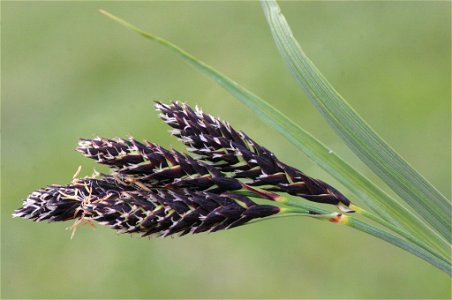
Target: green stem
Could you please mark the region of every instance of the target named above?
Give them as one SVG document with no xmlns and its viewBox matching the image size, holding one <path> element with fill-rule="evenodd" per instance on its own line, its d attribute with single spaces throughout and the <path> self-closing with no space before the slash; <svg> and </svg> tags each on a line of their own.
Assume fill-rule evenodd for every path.
<svg viewBox="0 0 452 300">
<path fill-rule="evenodd" d="M 450 252 L 445 249 L 451 249 L 448 243 L 442 240 L 439 241 L 443 242 L 443 247 L 438 247 L 437 245 L 427 241 L 427 243 L 420 240 L 401 228 L 394 225 L 388 222 L 366 210 L 363 209 L 353 205 L 352 209 L 357 213 L 375 222 L 396 233 L 417 245 L 430 252 L 434 254 L 438 257 L 445 260 L 449 260 L 450 256 Z M 433 247 L 441 253 L 439 254 L 435 252 L 432 248 Z"/>
<path fill-rule="evenodd" d="M 380 229 L 363 222 L 352 217 L 344 216 L 345 217 L 341 222 L 341 224 L 348 226 L 376 237 L 394 245 L 415 255 L 436 267 L 445 272 L 451 276 L 452 272 L 451 266 L 449 261 L 440 258 L 434 255 L 430 252 L 410 242 L 401 239 L 391 234 Z"/>
<path fill-rule="evenodd" d="M 420 258 L 452 276 L 452 272 L 449 260 L 440 257 L 429 248 L 425 249 L 412 241 L 403 239 L 397 236 L 385 231 L 380 228 L 370 225 L 351 216 L 337 213 L 335 218 L 329 218 L 329 221 L 339 224 L 345 225 L 366 233 L 374 236 L 398 247 Z M 286 198 L 283 204 L 290 206 L 299 207 L 305 210 L 323 215 L 331 215 L 335 213 L 313 205 L 289 198 Z"/>
<path fill-rule="evenodd" d="M 296 213 L 301 215 L 313 217 L 317 219 L 328 220 L 337 223 L 344 224 L 364 232 L 371 234 L 397 246 L 423 259 L 444 271 L 444 266 L 449 260 L 449 254 L 441 247 L 439 248 L 440 254 L 431 247 L 425 243 L 416 238 L 406 231 L 363 209 L 355 205 L 349 207 L 357 213 L 373 221 L 398 234 L 402 237 L 406 239 L 406 241 L 396 236 L 351 217 L 327 210 L 319 208 L 311 204 L 296 198 L 278 197 L 277 203 L 289 206 L 289 208 L 282 208 L 282 214 Z M 267 192 L 254 188 L 247 188 L 241 191 L 249 197 L 264 199 L 268 200 L 270 198 L 262 196 Z M 446 243 L 444 247 L 450 247 Z"/>
</svg>

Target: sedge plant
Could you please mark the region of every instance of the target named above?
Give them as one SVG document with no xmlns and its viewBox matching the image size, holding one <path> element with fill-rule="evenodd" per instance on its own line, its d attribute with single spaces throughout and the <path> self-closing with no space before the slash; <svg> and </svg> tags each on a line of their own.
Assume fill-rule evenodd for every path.
<svg viewBox="0 0 452 300">
<path fill-rule="evenodd" d="M 227 229 L 277 216 L 300 215 L 350 227 L 388 242 L 418 257 L 451 275 L 451 202 L 416 171 L 372 129 L 332 86 L 303 51 L 292 32 L 276 1 L 262 0 L 261 5 L 277 48 L 292 74 L 315 107 L 346 144 L 397 196 L 389 195 L 309 133 L 264 100 L 215 69 L 171 42 L 147 32 L 102 9 L 101 13 L 146 38 L 174 52 L 196 69 L 217 83 L 303 152 L 318 165 L 338 180 L 354 196 L 351 200 L 330 185 L 282 162 L 274 153 L 257 143 L 242 131 L 237 131 L 228 123 L 182 103 L 175 102 L 167 104 L 158 101 L 155 105 L 161 117 L 172 129 L 172 134 L 185 144 L 191 155 L 167 149 L 149 142 L 142 143 L 133 139 L 81 139 L 77 150 L 87 157 L 111 167 L 112 172 L 78 179 L 67 185 L 52 185 L 32 193 L 13 215 L 38 221 L 44 220 L 55 221 L 75 220 L 74 230 L 79 223 L 95 221 L 123 233 L 167 236 Z"/>
</svg>

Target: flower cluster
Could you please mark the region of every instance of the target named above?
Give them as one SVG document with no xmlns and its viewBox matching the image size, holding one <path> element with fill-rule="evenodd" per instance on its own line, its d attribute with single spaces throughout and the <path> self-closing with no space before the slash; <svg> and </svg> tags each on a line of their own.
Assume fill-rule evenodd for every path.
<svg viewBox="0 0 452 300">
<path fill-rule="evenodd" d="M 174 102 L 169 105 L 157 102 L 156 107 L 164 121 L 173 128 L 171 133 L 179 138 L 197 158 L 147 142 L 142 143 L 133 139 L 81 139 L 76 151 L 112 168 L 111 174 L 104 174 L 78 179 L 67 185 L 52 185 L 34 192 L 24 201 L 23 206 L 15 211 L 14 216 L 37 221 L 94 221 L 123 233 L 138 233 L 144 236 L 155 234 L 162 236 L 192 233 L 209 232 L 236 227 L 257 219 L 277 214 L 283 211 L 277 203 L 285 193 L 315 202 L 336 205 L 342 208 L 350 207 L 350 201 L 334 188 L 322 181 L 310 177 L 298 170 L 281 162 L 272 152 L 258 144 L 242 132 L 234 130 L 229 124 L 186 105 Z M 262 198 L 265 204 L 257 203 L 250 198 Z"/>
<path fill-rule="evenodd" d="M 187 105 L 175 103 L 168 105 L 157 103 L 156 107 L 162 113 L 161 118 L 173 128 L 172 134 L 179 138 L 188 148 L 188 150 L 199 155 L 201 160 L 207 161 L 223 172 L 232 172 L 234 178 L 241 178 L 248 179 L 251 186 L 263 186 L 268 190 L 287 193 L 304 198 L 311 201 L 349 207 L 351 203 L 346 197 L 325 182 L 309 177 L 302 172 L 281 162 L 272 152 L 258 144 L 244 133 L 236 131 L 227 123 L 204 113 L 199 109 L 195 111 Z"/>
</svg>

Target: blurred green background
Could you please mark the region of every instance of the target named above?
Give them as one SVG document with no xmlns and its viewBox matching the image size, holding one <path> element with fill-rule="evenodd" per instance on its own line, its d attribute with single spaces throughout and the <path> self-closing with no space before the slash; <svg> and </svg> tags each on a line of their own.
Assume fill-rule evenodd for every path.
<svg viewBox="0 0 452 300">
<path fill-rule="evenodd" d="M 79 137 L 126 137 L 130 135 L 182 150 L 181 144 L 171 137 L 153 109 L 151 101 L 176 99 L 199 105 L 206 111 L 228 121 L 274 151 L 282 160 L 341 188 L 339 184 L 217 85 L 196 72 L 172 53 L 126 30 L 98 13 L 99 7 L 108 10 L 181 46 L 258 94 L 310 131 L 373 180 L 381 184 L 339 140 L 299 89 L 280 58 L 258 2 L 2 2 L 2 191 L 2 254 L 2 298 L 352 298 L 450 298 L 450 280 L 447 275 L 415 257 L 379 240 L 347 228 L 304 218 L 282 218 L 218 233 L 163 239 L 144 239 L 122 235 L 98 226 L 96 232 L 87 227 L 79 228 L 73 241 L 65 228 L 71 224 L 37 224 L 10 216 L 31 191 L 52 183 L 68 183 L 79 165 L 83 166 L 82 175 L 89 175 L 94 167 L 105 170 L 73 151 Z M 450 199 L 451 102 L 450 2 L 282 2 L 281 7 L 305 51 L 340 92 L 369 123 L 418 170 Z"/>
</svg>

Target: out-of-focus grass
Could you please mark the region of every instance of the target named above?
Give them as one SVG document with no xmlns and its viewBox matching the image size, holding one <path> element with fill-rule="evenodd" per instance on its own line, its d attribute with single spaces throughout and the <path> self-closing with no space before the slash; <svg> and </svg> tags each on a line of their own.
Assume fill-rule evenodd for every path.
<svg viewBox="0 0 452 300">
<path fill-rule="evenodd" d="M 129 135 L 182 149 L 152 109 L 152 101 L 177 99 L 200 105 L 205 111 L 220 116 L 273 150 L 284 160 L 317 177 L 336 183 L 220 88 L 162 49 L 137 37 L 98 14 L 97 8 L 105 8 L 179 44 L 271 102 L 373 178 L 334 135 L 297 87 L 277 53 L 258 3 L 194 2 L 111 3 L 3 2 L 2 10 L 2 298 L 116 298 L 233 297 L 422 298 L 450 298 L 450 280 L 446 275 L 416 258 L 380 241 L 348 229 L 303 218 L 290 218 L 263 222 L 229 231 L 174 239 L 141 239 L 121 236 L 99 226 L 96 232 L 80 227 L 74 240 L 69 240 L 68 224 L 38 224 L 9 218 L 11 213 L 31 191 L 48 184 L 69 182 L 78 165 L 83 165 L 83 175 L 90 174 L 95 165 L 72 150 L 78 138 L 99 135 L 108 137 Z M 385 139 L 445 194 L 450 198 L 450 81 L 450 3 L 444 2 L 338 2 L 283 2 L 282 7 L 296 35 L 302 37 L 304 49 L 335 86 Z"/>
</svg>

